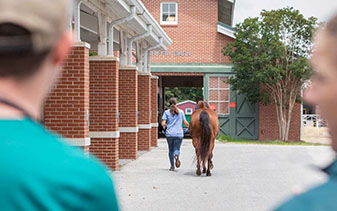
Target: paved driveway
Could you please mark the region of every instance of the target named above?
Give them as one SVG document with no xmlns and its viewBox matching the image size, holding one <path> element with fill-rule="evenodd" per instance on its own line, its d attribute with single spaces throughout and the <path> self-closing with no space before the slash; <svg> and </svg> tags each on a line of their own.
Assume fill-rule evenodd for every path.
<svg viewBox="0 0 337 211">
<path fill-rule="evenodd" d="M 151 152 L 144 154 L 137 160 L 125 165 L 120 171 L 114 173 L 117 189 L 122 210 L 131 211 L 141 210 L 148 211 L 154 210 L 173 211 L 189 211 L 236 210 L 240 211 L 247 210 L 270 210 L 289 196 L 325 181 L 325 175 L 317 170 L 316 166 L 325 166 L 334 156 L 329 147 L 321 146 L 287 146 L 230 144 L 216 143 L 214 155 L 214 168 L 211 177 L 195 176 L 194 151 L 190 140 L 184 140 L 181 154 L 182 167 L 174 172 L 168 172 L 169 164 L 167 153 L 167 146 L 165 140 L 161 139 L 158 148 L 154 148 Z"/>
</svg>

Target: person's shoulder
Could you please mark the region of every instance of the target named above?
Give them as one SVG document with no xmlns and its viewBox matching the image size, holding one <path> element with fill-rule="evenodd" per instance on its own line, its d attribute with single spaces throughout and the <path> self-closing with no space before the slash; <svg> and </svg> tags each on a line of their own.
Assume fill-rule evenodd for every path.
<svg viewBox="0 0 337 211">
<path fill-rule="evenodd" d="M 308 191 L 304 193 L 294 197 L 289 200 L 276 209 L 277 211 L 298 210 L 337 210 L 337 205 L 335 196 L 337 195 L 337 181 L 333 180 L 329 180 L 329 181 Z"/>
</svg>

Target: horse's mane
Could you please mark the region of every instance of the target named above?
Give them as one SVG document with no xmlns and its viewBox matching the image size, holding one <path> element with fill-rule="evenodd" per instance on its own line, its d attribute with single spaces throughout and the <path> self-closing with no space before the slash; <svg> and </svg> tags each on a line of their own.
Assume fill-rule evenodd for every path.
<svg viewBox="0 0 337 211">
<path fill-rule="evenodd" d="M 207 101 L 205 100 L 203 101 L 199 101 L 198 105 L 198 109 L 203 109 L 201 108 L 205 109 L 209 109 L 210 107 Z"/>
</svg>

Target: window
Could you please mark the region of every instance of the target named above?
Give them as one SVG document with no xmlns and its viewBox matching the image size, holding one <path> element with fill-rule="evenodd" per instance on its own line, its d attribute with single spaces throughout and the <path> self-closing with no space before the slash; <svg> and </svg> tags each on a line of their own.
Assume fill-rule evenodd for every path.
<svg viewBox="0 0 337 211">
<path fill-rule="evenodd" d="M 161 12 L 160 23 L 164 25 L 176 25 L 177 23 L 177 16 L 178 10 L 177 6 L 178 6 L 176 2 L 162 2 L 161 5 Z"/>
<path fill-rule="evenodd" d="M 193 113 L 193 109 L 191 108 L 186 108 L 185 111 L 186 116 L 187 115 L 191 115 Z"/>
<path fill-rule="evenodd" d="M 208 92 L 209 100 L 209 104 L 213 104 L 216 105 L 216 110 L 218 114 L 229 114 L 229 106 L 230 94 L 229 96 L 230 91 L 229 84 L 226 82 L 228 78 L 226 77 L 209 77 L 209 94 Z"/>
</svg>

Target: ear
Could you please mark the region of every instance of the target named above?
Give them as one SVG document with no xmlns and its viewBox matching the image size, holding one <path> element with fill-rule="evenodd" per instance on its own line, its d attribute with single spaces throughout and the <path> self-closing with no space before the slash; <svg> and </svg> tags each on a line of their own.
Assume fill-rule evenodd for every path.
<svg viewBox="0 0 337 211">
<path fill-rule="evenodd" d="M 59 40 L 56 44 L 54 48 L 51 57 L 52 55 L 52 63 L 56 66 L 61 64 L 64 60 L 70 51 L 73 44 L 73 37 L 71 32 L 67 31 L 66 33 L 65 31 Z"/>
</svg>

